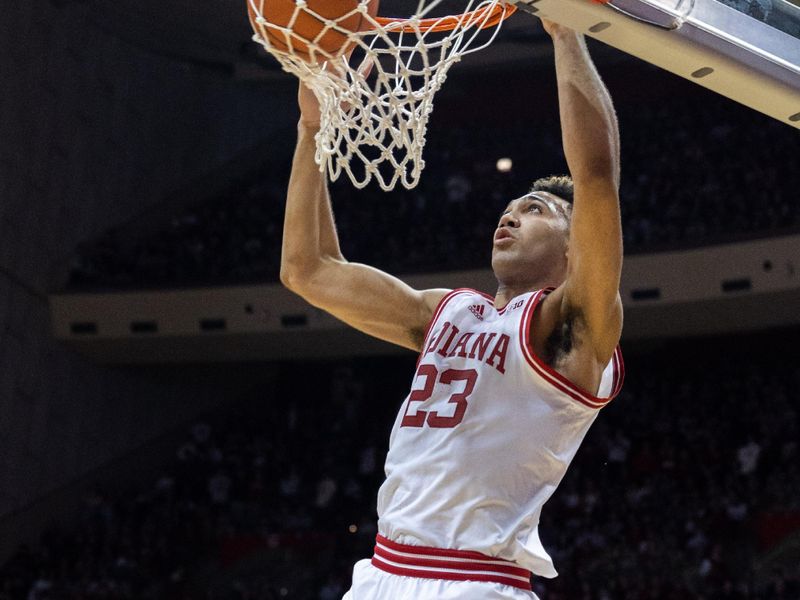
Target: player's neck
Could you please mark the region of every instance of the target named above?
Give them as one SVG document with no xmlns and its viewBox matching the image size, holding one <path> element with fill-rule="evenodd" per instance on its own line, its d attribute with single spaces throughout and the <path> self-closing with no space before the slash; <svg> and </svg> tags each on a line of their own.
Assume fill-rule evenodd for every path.
<svg viewBox="0 0 800 600">
<path fill-rule="evenodd" d="M 525 293 L 551 287 L 557 287 L 563 282 L 554 278 L 543 278 L 540 280 L 535 280 L 524 282 L 513 282 L 511 283 L 499 282 L 498 289 L 495 296 L 494 305 L 496 309 L 500 310 L 504 307 L 514 298 Z"/>
<path fill-rule="evenodd" d="M 514 298 L 525 293 L 547 288 L 557 288 L 565 281 L 567 274 L 567 263 L 564 256 L 563 261 L 551 260 L 541 260 L 523 265 L 519 268 L 502 272 L 495 271 L 498 283 L 498 288 L 495 298 L 494 305 L 499 311 Z"/>
<path fill-rule="evenodd" d="M 568 271 L 567 255 L 562 253 L 556 255 L 550 252 L 537 256 L 529 257 L 524 261 L 493 261 L 493 270 L 498 283 L 498 287 L 495 297 L 494 305 L 499 311 L 514 298 L 518 296 L 529 292 L 547 288 L 556 288 L 563 284 L 566 279 Z"/>
</svg>

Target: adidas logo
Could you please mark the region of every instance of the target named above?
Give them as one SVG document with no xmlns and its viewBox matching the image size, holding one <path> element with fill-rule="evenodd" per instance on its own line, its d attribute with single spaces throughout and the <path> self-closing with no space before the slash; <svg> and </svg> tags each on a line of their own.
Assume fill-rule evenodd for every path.
<svg viewBox="0 0 800 600">
<path fill-rule="evenodd" d="M 473 305 L 469 307 L 470 312 L 472 312 L 474 316 L 478 319 L 482 321 L 484 320 L 484 313 L 485 307 L 481 304 L 477 305 Z"/>
</svg>

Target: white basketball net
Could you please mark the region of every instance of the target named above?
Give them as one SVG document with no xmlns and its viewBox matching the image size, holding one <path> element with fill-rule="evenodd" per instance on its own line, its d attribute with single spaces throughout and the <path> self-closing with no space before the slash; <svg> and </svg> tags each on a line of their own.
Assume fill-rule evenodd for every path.
<svg viewBox="0 0 800 600">
<path fill-rule="evenodd" d="M 467 54 L 485 48 L 494 40 L 500 28 L 489 26 L 494 14 L 514 10 L 501 0 L 468 0 L 463 14 L 436 19 L 436 23 L 455 18 L 458 25 L 451 31 L 436 32 L 430 23 L 421 20 L 443 0 L 420 0 L 416 15 L 404 23 L 381 24 L 368 13 L 369 0 L 361 0 L 354 10 L 334 20 L 328 20 L 308 8 L 304 0 L 297 0 L 293 17 L 285 27 L 276 26 L 264 18 L 264 5 L 271 0 L 248 0 L 253 14 L 254 40 L 263 45 L 280 63 L 284 70 L 300 78 L 314 93 L 320 103 L 321 126 L 316 138 L 316 161 L 322 171 L 327 170 L 330 180 L 336 180 L 344 170 L 357 188 L 364 188 L 374 177 L 382 189 L 389 191 L 399 182 L 408 189 L 415 187 L 425 166 L 422 156 L 429 116 L 433 108 L 433 97 L 445 81 L 449 68 Z M 318 44 L 332 30 L 347 37 L 354 46 L 357 65 L 351 66 L 346 56 L 337 56 L 322 49 Z M 291 28 L 303 11 L 325 25 L 314 40 L 301 39 Z M 357 13 L 361 15 L 363 31 L 353 32 L 339 25 Z M 281 48 L 269 42 L 268 30 L 289 47 Z M 488 26 L 490 31 L 481 36 L 481 31 Z"/>
</svg>

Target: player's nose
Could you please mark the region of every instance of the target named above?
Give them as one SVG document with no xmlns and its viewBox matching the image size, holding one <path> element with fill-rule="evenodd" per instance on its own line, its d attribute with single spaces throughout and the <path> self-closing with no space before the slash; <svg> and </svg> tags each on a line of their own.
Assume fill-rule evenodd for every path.
<svg viewBox="0 0 800 600">
<path fill-rule="evenodd" d="M 510 212 L 503 214 L 498 225 L 501 227 L 505 226 L 514 228 L 518 227 L 519 223 L 517 219 L 513 213 Z"/>
</svg>

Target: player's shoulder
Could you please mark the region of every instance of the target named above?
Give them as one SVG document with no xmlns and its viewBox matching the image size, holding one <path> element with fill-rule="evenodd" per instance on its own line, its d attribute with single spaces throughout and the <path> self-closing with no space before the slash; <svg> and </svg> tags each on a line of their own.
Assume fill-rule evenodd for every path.
<svg viewBox="0 0 800 600">
<path fill-rule="evenodd" d="M 415 292 L 419 314 L 409 332 L 413 344 L 418 350 L 422 347 L 424 340 L 444 301 L 453 291 L 445 288 L 430 288 L 432 289 L 416 290 Z"/>
<path fill-rule="evenodd" d="M 445 288 L 434 288 L 421 291 L 420 293 L 422 298 L 424 309 L 432 315 L 445 298 L 452 294 L 454 290 Z"/>
</svg>

